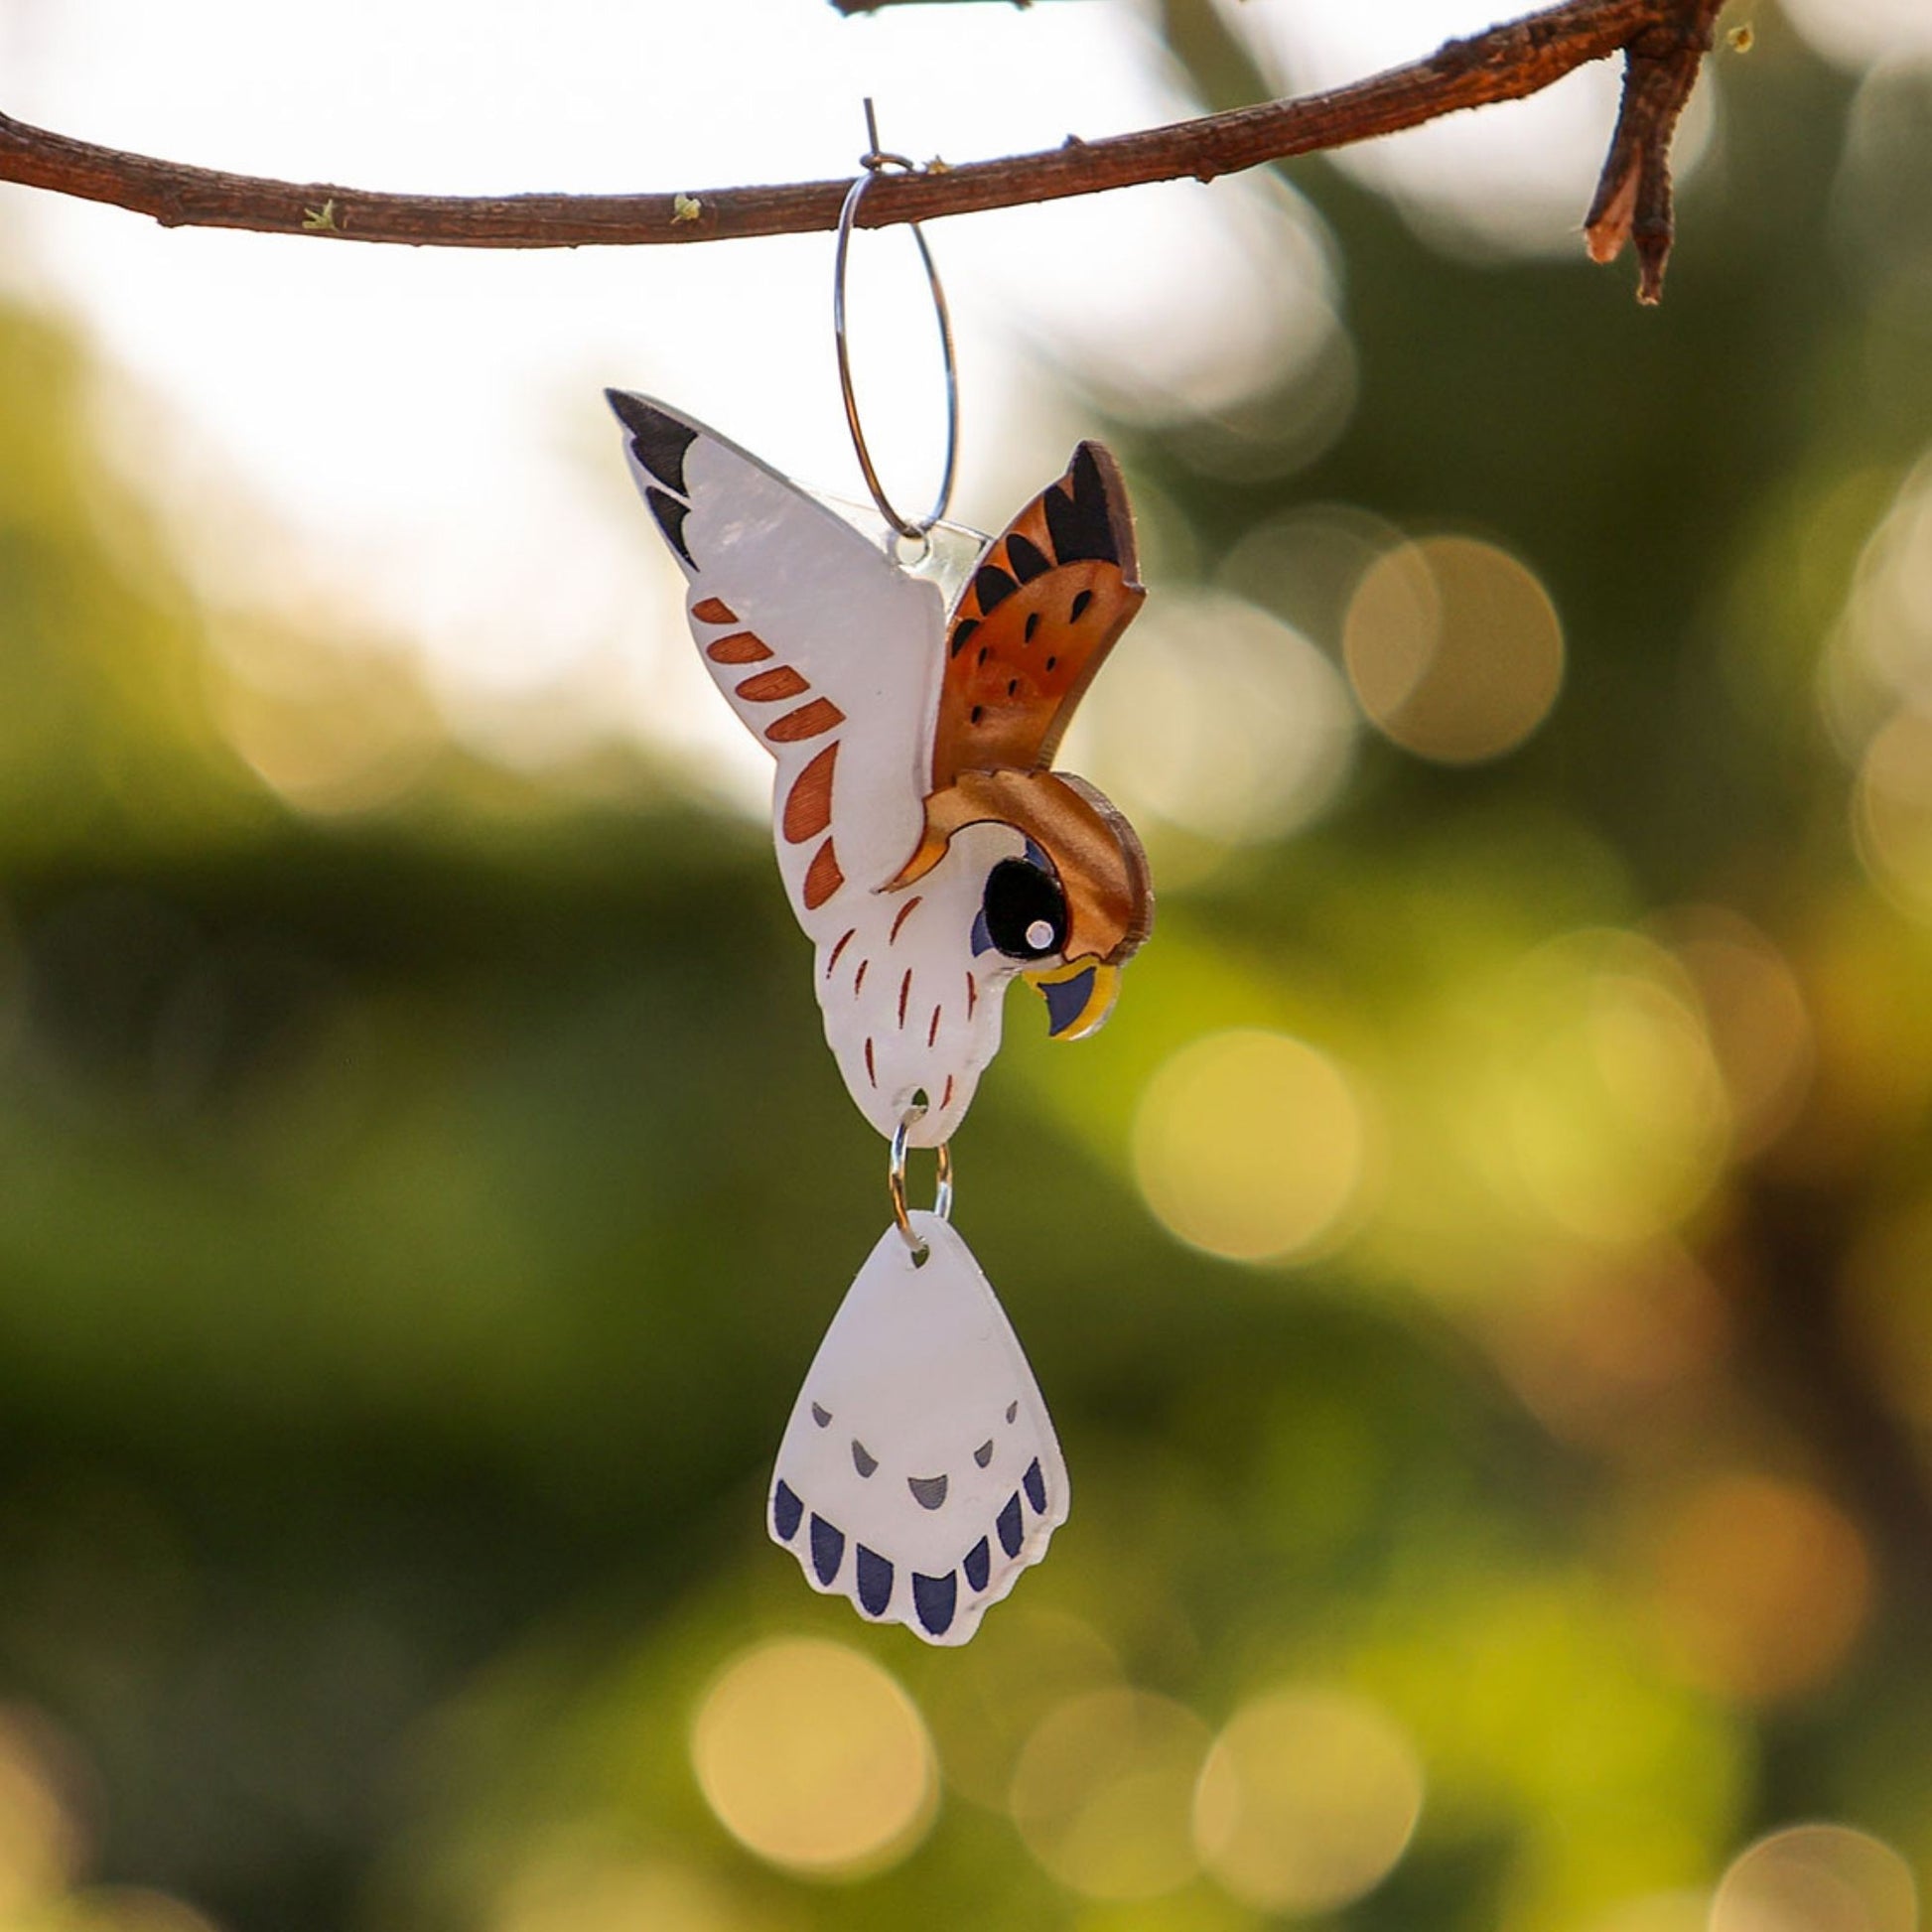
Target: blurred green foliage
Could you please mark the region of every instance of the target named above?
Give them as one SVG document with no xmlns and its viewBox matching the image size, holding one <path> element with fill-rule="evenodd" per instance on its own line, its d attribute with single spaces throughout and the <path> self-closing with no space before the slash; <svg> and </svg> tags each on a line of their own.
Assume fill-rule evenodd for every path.
<svg viewBox="0 0 1932 1932">
<path fill-rule="evenodd" d="M 1252 536 L 1311 504 L 1348 504 L 1408 533 L 1471 532 L 1530 564 L 1563 618 L 1562 700 L 1519 751 L 1473 766 L 1436 762 L 1368 734 L 1339 802 L 1303 832 L 1185 860 L 1112 1028 L 1076 1054 L 1043 1045 L 1023 1018 L 962 1141 L 962 1222 L 1022 1328 L 1075 1472 L 1073 1520 L 969 1651 L 929 1655 L 807 1594 L 759 1525 L 766 1462 L 804 1362 L 884 1214 L 876 1144 L 840 1096 L 760 832 L 684 807 L 641 771 L 638 809 L 583 806 L 444 754 L 384 812 L 305 819 L 227 749 L 206 620 L 146 514 L 98 461 L 85 357 L 55 321 L 0 312 L 0 1662 L 19 1763 L 45 1765 L 91 1849 L 0 1830 L 0 1911 L 22 1926 L 94 1923 L 63 1884 L 154 1886 L 236 1928 L 967 1925 L 1211 1932 L 1266 1923 L 1268 1903 L 1199 1875 L 1142 1898 L 1076 1882 L 1006 1814 L 1014 1763 L 1064 1699 L 1125 1683 L 1220 1725 L 1260 1691 L 1306 1680 L 1365 1698 L 1413 1746 L 1425 1793 L 1413 1845 L 1334 1925 L 1596 1932 L 1705 1923 L 1696 1898 L 1758 1831 L 1818 1815 L 1878 1835 L 1932 1876 L 1932 928 L 1854 835 L 1858 757 L 1819 696 L 1867 548 L 1932 440 L 1932 79 L 1883 69 L 1856 88 L 1767 16 L 1748 61 L 1723 62 L 1719 149 L 1690 185 L 1663 311 L 1582 262 L 1482 264 L 1431 247 L 1388 203 L 1320 164 L 1292 174 L 1336 235 L 1358 391 L 1343 433 L 1310 461 L 1265 460 L 1294 400 L 1114 440 L 1190 538 L 1203 584 Z M 883 1662 L 918 1704 L 948 1786 L 929 1833 L 888 1869 L 841 1883 L 787 1878 L 734 1843 L 693 1781 L 687 1731 L 710 1679 L 758 1637 L 825 1636 Z M 1135 1113 L 1154 1074 L 1189 1041 L 1234 1026 L 1282 1030 L 1334 1057 L 1364 1094 L 1377 1186 L 1329 1248 L 1294 1265 L 1219 1261 L 1165 1234 L 1136 1189 Z M 1170 38 L 1210 100 L 1254 85 L 1206 8 L 1170 7 Z M 1580 1225 L 1562 1189 L 1579 1171 L 1630 1186 L 1655 1225 Z M 1782 1101 L 1745 1092 L 1784 988 L 1798 1016 Z M 1699 1142 L 1704 1078 L 1726 1082 L 1720 1127 Z M 1927 643 L 1892 721 L 1932 693 Z"/>
</svg>

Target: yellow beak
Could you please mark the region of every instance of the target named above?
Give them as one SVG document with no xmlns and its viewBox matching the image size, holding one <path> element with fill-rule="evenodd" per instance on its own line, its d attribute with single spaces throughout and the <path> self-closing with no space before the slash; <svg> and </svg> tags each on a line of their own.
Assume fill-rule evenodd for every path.
<svg viewBox="0 0 1932 1932">
<path fill-rule="evenodd" d="M 1055 1039 L 1079 1039 L 1097 1031 L 1107 1020 L 1119 994 L 1121 968 L 1090 958 L 1060 967 L 1023 975 L 1045 999 L 1049 1015 L 1049 1035 Z"/>
</svg>

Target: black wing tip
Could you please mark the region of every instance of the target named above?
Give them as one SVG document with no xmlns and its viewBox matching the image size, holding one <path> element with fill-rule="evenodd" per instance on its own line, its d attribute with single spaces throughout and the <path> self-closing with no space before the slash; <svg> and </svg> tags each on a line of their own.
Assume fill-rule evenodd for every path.
<svg viewBox="0 0 1932 1932">
<path fill-rule="evenodd" d="M 1124 481 L 1117 462 L 1104 444 L 1083 440 L 1075 449 L 1062 479 L 1046 492 L 1045 511 L 1058 562 L 1101 561 L 1115 564 L 1129 583 L 1136 577 L 1137 558 L 1133 524 Z"/>
<path fill-rule="evenodd" d="M 644 490 L 647 503 L 665 539 L 692 571 L 698 568 L 684 536 L 685 521 L 689 511 L 689 504 L 651 485 Z"/>
<path fill-rule="evenodd" d="M 636 393 L 608 385 L 603 392 L 608 404 L 623 425 L 635 434 L 657 417 L 665 413 L 648 399 Z"/>
<path fill-rule="evenodd" d="M 981 564 L 972 581 L 972 588 L 982 617 L 988 615 L 1006 598 L 1018 590 L 1018 584 L 1013 575 L 993 564 Z"/>
<path fill-rule="evenodd" d="M 699 434 L 698 429 L 652 401 L 634 393 L 608 387 L 604 394 L 614 412 L 630 435 L 632 451 L 646 472 L 666 488 L 681 496 L 688 494 L 683 468 L 686 453 Z"/>
</svg>

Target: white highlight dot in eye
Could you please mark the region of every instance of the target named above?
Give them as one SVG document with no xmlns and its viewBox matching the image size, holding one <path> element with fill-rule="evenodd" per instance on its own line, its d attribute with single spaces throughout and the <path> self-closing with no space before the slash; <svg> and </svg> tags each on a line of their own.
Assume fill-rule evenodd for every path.
<svg viewBox="0 0 1932 1932">
<path fill-rule="evenodd" d="M 1053 934 L 1051 925 L 1041 918 L 1031 923 L 1027 929 L 1026 938 L 1029 947 L 1037 950 L 1043 950 L 1051 945 Z"/>
</svg>

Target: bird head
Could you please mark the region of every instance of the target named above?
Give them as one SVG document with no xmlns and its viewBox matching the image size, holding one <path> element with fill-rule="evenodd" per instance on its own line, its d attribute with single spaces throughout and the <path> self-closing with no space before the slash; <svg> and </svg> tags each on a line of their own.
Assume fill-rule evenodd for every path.
<svg viewBox="0 0 1932 1932">
<path fill-rule="evenodd" d="M 1097 789 L 1068 774 L 1042 770 L 962 771 L 951 784 L 927 797 L 921 842 L 887 891 L 908 887 L 938 865 L 959 832 L 972 825 L 998 824 L 1021 834 L 1021 854 L 999 858 L 986 873 L 971 937 L 975 957 L 993 956 L 1035 988 L 1047 1003 L 1051 1037 L 1070 1040 L 1091 1034 L 1106 1021 L 1118 993 L 1121 967 L 1152 930 L 1153 897 L 1146 857 L 1131 824 Z"/>
</svg>

